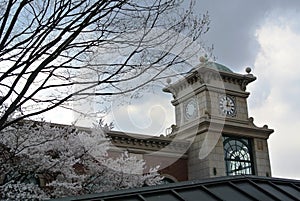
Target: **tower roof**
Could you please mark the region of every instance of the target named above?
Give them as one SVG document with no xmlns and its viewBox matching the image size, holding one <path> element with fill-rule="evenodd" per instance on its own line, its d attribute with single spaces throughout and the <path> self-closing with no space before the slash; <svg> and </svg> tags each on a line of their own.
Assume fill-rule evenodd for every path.
<svg viewBox="0 0 300 201">
<path fill-rule="evenodd" d="M 205 67 L 213 69 L 219 71 L 221 71 L 233 73 L 233 71 L 227 67 L 221 64 L 214 62 L 206 62 L 202 64 L 199 64 L 201 65 L 197 67 L 199 68 L 200 67 Z"/>
<path fill-rule="evenodd" d="M 246 90 L 246 86 L 251 82 L 257 79 L 251 73 L 250 75 L 251 69 L 248 67 L 246 70 L 247 74 L 243 74 L 235 73 L 229 68 L 221 64 L 211 61 L 207 61 L 205 57 L 200 57 L 200 63 L 189 71 L 186 76 L 178 80 L 173 83 L 167 81 L 168 85 L 162 90 L 168 93 L 172 93 L 175 98 L 180 91 L 186 91 L 186 88 L 190 86 L 196 87 L 197 82 L 199 86 L 203 84 L 207 84 L 211 82 L 211 80 L 218 80 L 224 84 L 221 86 L 227 87 L 234 88 L 240 92 Z M 236 86 L 240 85 L 240 91 Z M 188 91 L 185 95 L 189 93 Z"/>
</svg>

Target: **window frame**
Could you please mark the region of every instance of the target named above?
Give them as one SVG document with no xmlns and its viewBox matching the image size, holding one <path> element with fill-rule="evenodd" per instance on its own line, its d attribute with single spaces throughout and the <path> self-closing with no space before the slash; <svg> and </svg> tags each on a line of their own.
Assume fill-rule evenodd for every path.
<svg viewBox="0 0 300 201">
<path fill-rule="evenodd" d="M 227 176 L 242 175 L 255 175 L 253 152 L 252 145 L 253 143 L 251 138 L 240 137 L 234 136 L 223 135 L 223 148 L 224 152 L 225 170 Z M 238 167 L 236 166 L 241 166 L 242 168 L 237 168 L 233 169 L 232 167 Z M 233 152 L 229 154 L 230 150 L 231 151 Z"/>
</svg>

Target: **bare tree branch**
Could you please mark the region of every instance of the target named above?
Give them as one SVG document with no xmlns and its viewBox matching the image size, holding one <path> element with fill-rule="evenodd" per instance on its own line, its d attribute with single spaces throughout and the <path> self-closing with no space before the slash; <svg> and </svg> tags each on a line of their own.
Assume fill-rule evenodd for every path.
<svg viewBox="0 0 300 201">
<path fill-rule="evenodd" d="M 22 119 L 41 114 L 59 106 L 67 107 L 63 104 L 69 104 L 86 96 L 104 96 L 117 95 L 129 92 L 153 82 L 169 76 L 174 76 L 188 71 L 188 69 L 177 73 L 171 68 L 186 61 L 203 49 L 200 38 L 209 28 L 209 18 L 207 13 L 202 16 L 195 16 L 192 11 L 193 0 L 188 8 L 181 7 L 181 0 L 151 0 L 147 1 L 129 0 L 88 1 L 52 0 L 42 0 L 32 1 L 28 0 L 18 1 L 10 0 L 2 4 L 3 14 L 0 18 L 0 105 L 6 106 L 1 110 L 0 123 L 0 130 Z M 24 111 L 15 118 L 10 118 L 19 108 L 30 108 L 32 105 L 36 109 Z"/>
</svg>

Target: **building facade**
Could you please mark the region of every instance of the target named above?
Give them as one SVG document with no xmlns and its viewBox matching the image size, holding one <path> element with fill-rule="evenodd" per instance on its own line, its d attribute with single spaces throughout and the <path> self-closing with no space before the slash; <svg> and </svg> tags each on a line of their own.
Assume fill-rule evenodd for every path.
<svg viewBox="0 0 300 201">
<path fill-rule="evenodd" d="M 254 125 L 253 118 L 248 116 L 247 98 L 249 97 L 250 93 L 246 91 L 247 85 L 257 79 L 251 73 L 251 68 L 246 68 L 246 74 L 241 74 L 235 73 L 228 68 L 220 64 L 213 62 L 209 62 L 204 58 L 200 58 L 200 64 L 191 70 L 186 76 L 174 83 L 169 82 L 168 86 L 163 89 L 164 92 L 171 93 L 173 97 L 172 103 L 175 109 L 176 121 L 176 125 L 172 125 L 172 132 L 167 136 L 155 137 L 111 131 L 108 133 L 114 145 L 110 153 L 113 154 L 125 149 L 129 151 L 129 153 L 145 160 L 148 167 L 157 165 L 161 166 L 161 174 L 171 181 L 181 181 L 235 175 L 244 175 L 271 176 L 271 169 L 267 141 L 273 130 L 268 128 L 268 126 L 258 127 Z"/>
</svg>

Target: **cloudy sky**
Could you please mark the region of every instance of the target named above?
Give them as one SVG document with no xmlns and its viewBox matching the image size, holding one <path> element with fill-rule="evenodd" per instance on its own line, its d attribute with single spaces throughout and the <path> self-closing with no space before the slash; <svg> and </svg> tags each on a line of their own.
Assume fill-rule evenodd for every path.
<svg viewBox="0 0 300 201">
<path fill-rule="evenodd" d="M 300 0 L 228 0 L 224 1 L 210 0 L 197 0 L 196 11 L 200 13 L 208 10 L 211 20 L 211 29 L 204 38 L 207 44 L 214 44 L 214 53 L 218 62 L 227 66 L 237 73 L 244 73 L 245 67 L 250 66 L 253 74 L 257 77 L 257 81 L 249 85 L 248 90 L 251 94 L 248 100 L 249 116 L 254 117 L 254 123 L 259 126 L 266 124 L 275 130 L 269 140 L 269 147 L 273 177 L 300 179 L 300 69 L 299 65 L 300 51 Z M 125 106 L 119 107 L 117 101 L 110 103 L 115 109 L 108 119 L 114 121 L 116 129 L 133 132 L 153 134 L 158 135 L 165 132 L 165 127 L 174 123 L 174 109 L 170 102 L 173 98 L 168 94 L 161 94 L 162 86 L 156 85 L 158 92 L 148 91 L 140 101 L 133 100 Z"/>
</svg>

